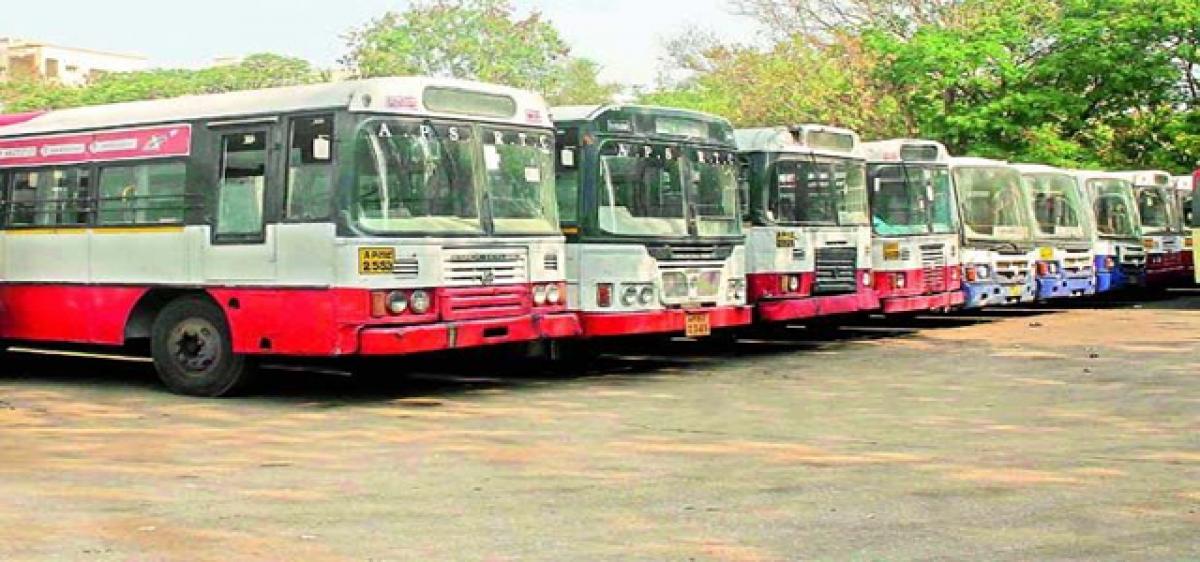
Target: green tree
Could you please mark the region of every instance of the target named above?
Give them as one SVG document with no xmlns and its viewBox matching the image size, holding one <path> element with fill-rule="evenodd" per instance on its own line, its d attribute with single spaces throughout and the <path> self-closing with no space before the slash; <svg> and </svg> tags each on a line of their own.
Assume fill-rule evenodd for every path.
<svg viewBox="0 0 1200 562">
<path fill-rule="evenodd" d="M 93 105 L 175 97 L 186 95 L 217 93 L 328 81 L 328 75 L 315 69 L 305 60 L 271 54 L 255 54 L 247 57 L 239 63 L 196 70 L 168 69 L 104 74 L 88 85 L 81 87 L 73 87 L 44 82 L 16 82 L 0 85 L 0 102 L 5 103 L 5 111 L 17 111 L 43 109 L 55 109 L 85 105 Z"/>
<path fill-rule="evenodd" d="M 408 75 L 432 75 L 476 80 L 513 86 L 541 92 L 553 103 L 598 103 L 612 97 L 620 89 L 619 85 L 600 83 L 598 76 L 600 67 L 593 61 L 571 57 L 569 47 L 556 28 L 536 11 L 520 18 L 511 3 L 505 0 L 425 0 L 401 12 L 389 12 L 346 35 L 349 52 L 340 62 L 355 75 L 361 77 Z"/>
</svg>

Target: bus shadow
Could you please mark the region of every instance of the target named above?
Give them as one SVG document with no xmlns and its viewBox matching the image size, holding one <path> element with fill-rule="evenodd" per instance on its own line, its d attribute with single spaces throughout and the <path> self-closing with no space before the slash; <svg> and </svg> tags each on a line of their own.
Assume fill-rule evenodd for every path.
<svg viewBox="0 0 1200 562">
<path fill-rule="evenodd" d="M 1063 313 L 1073 310 L 1134 308 L 1200 310 L 1200 291 L 1186 290 L 1144 295 L 1133 293 L 1080 301 L 1064 301 L 1018 307 L 889 317 L 877 316 L 846 317 L 800 325 L 775 326 L 722 334 L 706 339 L 631 338 L 596 342 L 587 360 L 566 362 L 527 357 L 508 349 L 485 348 L 377 361 L 341 361 L 271 362 L 263 366 L 261 379 L 242 400 L 284 404 L 301 403 L 332 407 L 420 397 L 440 397 L 496 389 L 515 390 L 593 380 L 636 386 L 642 378 L 657 376 L 684 377 L 743 358 L 755 358 L 820 351 L 839 351 L 865 341 L 901 338 L 918 338 L 928 331 L 959 328 L 1007 319 Z M 15 352 L 6 355 L 0 369 L 0 382 L 7 384 L 95 388 L 105 393 L 164 392 L 151 365 L 145 357 L 99 355 L 85 351 Z"/>
</svg>

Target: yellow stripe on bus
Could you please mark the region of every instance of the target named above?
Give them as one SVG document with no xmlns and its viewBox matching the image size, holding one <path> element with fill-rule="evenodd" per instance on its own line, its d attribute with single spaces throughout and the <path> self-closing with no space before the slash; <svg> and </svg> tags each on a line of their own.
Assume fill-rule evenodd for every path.
<svg viewBox="0 0 1200 562">
<path fill-rule="evenodd" d="M 51 235 L 86 234 L 89 230 L 85 227 L 77 228 L 31 228 L 11 229 L 3 232 L 7 235 Z"/>
<path fill-rule="evenodd" d="M 11 229 L 2 232 L 7 235 L 71 235 L 91 233 L 101 235 L 134 234 L 145 233 L 180 233 L 184 231 L 184 225 L 164 225 L 162 226 L 139 226 L 121 227 L 89 228 L 84 227 L 74 228 L 43 228 Z"/>
<path fill-rule="evenodd" d="M 110 227 L 93 229 L 93 234 L 120 234 L 143 233 L 180 233 L 184 231 L 184 226 L 180 225 L 164 225 L 160 226 L 141 226 L 119 227 Z"/>
</svg>

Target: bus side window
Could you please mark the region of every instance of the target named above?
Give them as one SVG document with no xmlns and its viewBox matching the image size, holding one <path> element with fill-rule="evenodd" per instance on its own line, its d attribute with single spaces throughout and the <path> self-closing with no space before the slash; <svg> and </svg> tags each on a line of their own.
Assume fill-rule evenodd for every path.
<svg viewBox="0 0 1200 562">
<path fill-rule="evenodd" d="M 334 178 L 333 154 L 334 138 L 334 119 L 332 115 L 315 116 L 291 119 L 290 143 L 287 181 L 286 218 L 293 221 L 307 221 L 328 219 L 331 213 Z"/>
<path fill-rule="evenodd" d="M 186 173 L 186 165 L 181 162 L 102 167 L 99 177 L 99 226 L 142 224 L 182 224 L 187 206 L 184 193 Z"/>
<path fill-rule="evenodd" d="M 267 173 L 267 131 L 260 130 L 225 134 L 221 136 L 221 165 L 218 189 L 218 205 L 215 232 L 217 236 L 241 238 L 262 236 L 264 227 L 264 210 Z"/>
<path fill-rule="evenodd" d="M 9 205 L 9 224 L 13 226 L 78 226 L 87 224 L 89 211 L 88 205 L 90 178 L 88 170 L 84 168 L 58 168 L 16 172 L 11 176 L 12 193 Z"/>
<path fill-rule="evenodd" d="M 578 142 L 579 136 L 579 129 L 572 128 L 560 132 L 556 137 L 556 195 L 560 221 L 567 224 L 575 224 L 578 220 L 578 205 L 580 185 L 580 177 L 579 168 L 582 155 Z"/>
</svg>

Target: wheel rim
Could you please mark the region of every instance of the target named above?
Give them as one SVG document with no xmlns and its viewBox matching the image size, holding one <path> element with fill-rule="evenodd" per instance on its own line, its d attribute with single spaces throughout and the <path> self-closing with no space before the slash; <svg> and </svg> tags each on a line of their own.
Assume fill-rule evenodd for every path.
<svg viewBox="0 0 1200 562">
<path fill-rule="evenodd" d="M 203 375 L 212 370 L 221 358 L 221 336 L 215 326 L 209 321 L 199 318 L 189 318 L 176 325 L 170 334 L 169 341 L 171 357 L 186 375 Z"/>
</svg>

